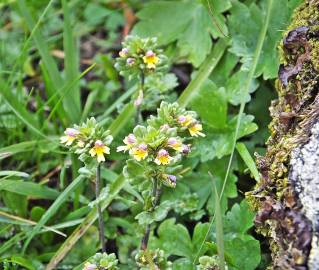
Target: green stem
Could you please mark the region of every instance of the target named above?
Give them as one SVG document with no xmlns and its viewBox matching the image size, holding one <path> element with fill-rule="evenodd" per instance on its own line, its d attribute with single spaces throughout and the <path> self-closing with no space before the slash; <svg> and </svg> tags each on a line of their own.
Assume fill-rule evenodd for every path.
<svg viewBox="0 0 319 270">
<path fill-rule="evenodd" d="M 138 99 L 140 98 L 140 94 L 141 92 L 143 96 L 144 94 L 145 79 L 145 75 L 143 70 L 141 70 L 140 77 L 140 88 L 137 99 Z M 144 121 L 143 120 L 141 112 L 141 107 L 143 100 L 142 101 L 141 99 L 140 104 L 135 105 L 137 106 L 137 110 L 135 122 L 138 124 L 140 124 Z"/>
<path fill-rule="evenodd" d="M 98 221 L 99 225 L 99 237 L 103 253 L 104 252 L 106 252 L 105 238 L 104 235 L 104 222 L 101 207 L 99 202 L 97 202 Z M 98 198 L 100 194 L 100 174 L 101 176 L 100 169 L 100 163 L 97 167 L 96 174 L 96 179 L 95 188 L 96 198 L 98 201 Z"/>
<path fill-rule="evenodd" d="M 153 181 L 152 200 L 153 198 L 152 207 L 148 210 L 151 212 L 153 212 L 156 206 L 158 205 L 160 197 L 161 192 L 161 188 L 160 186 L 157 178 L 154 178 Z M 147 249 L 150 232 L 151 228 L 151 224 L 148 224 L 144 235 L 141 241 L 141 250 L 145 250 Z"/>
</svg>

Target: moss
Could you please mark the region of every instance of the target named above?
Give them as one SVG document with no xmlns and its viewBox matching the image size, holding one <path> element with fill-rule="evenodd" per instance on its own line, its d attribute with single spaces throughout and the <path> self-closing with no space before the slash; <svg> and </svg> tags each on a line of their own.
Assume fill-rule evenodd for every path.
<svg viewBox="0 0 319 270">
<path fill-rule="evenodd" d="M 319 10 L 318 8 L 319 4 L 312 1 L 308 0 L 294 11 L 293 19 L 291 24 L 290 25 L 287 30 L 290 31 L 298 27 L 303 26 L 310 26 L 317 25 L 319 21 Z"/>
<path fill-rule="evenodd" d="M 311 44 L 311 57 L 313 64 L 314 67 L 316 71 L 319 71 L 319 41 L 314 39 L 311 39 L 309 43 Z"/>
<path fill-rule="evenodd" d="M 280 59 L 282 66 L 295 66 L 302 56 L 304 60 L 297 76 L 290 78 L 287 85 L 282 84 L 280 80 L 276 80 L 276 89 L 278 93 L 278 100 L 274 101 L 270 109 L 272 121 L 269 125 L 270 137 L 267 142 L 267 151 L 265 157 L 257 157 L 257 163 L 262 176 L 262 181 L 256 186 L 254 191 L 247 194 L 247 198 L 252 208 L 259 212 L 255 220 L 259 219 L 258 232 L 270 238 L 270 247 L 273 258 L 273 267 L 282 269 L 283 265 L 289 265 L 293 269 L 301 265 L 305 266 L 310 247 L 298 247 L 296 239 L 288 235 L 285 231 L 298 226 L 296 222 L 305 217 L 290 214 L 300 212 L 300 205 L 295 202 L 298 198 L 288 180 L 289 166 L 291 151 L 307 137 L 311 119 L 310 115 L 313 110 L 312 101 L 316 93 L 319 82 L 319 43 L 317 39 L 319 27 L 319 3 L 315 4 L 309 0 L 295 10 L 292 22 L 285 35 L 297 28 L 303 26 L 308 26 L 307 41 L 298 47 L 290 48 L 285 48 L 283 41 L 279 46 Z M 269 204 L 273 207 L 269 209 Z"/>
</svg>

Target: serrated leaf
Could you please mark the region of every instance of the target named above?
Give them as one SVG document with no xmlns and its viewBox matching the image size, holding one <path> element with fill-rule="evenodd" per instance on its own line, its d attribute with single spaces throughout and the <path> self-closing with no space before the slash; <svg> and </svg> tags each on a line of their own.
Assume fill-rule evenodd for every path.
<svg viewBox="0 0 319 270">
<path fill-rule="evenodd" d="M 174 261 L 173 266 L 173 270 L 193 270 L 194 268 L 192 261 L 189 261 L 191 260 L 184 258 L 180 258 L 182 259 L 178 259 Z"/>
<path fill-rule="evenodd" d="M 194 149 L 194 154 L 199 155 L 202 162 L 206 162 L 206 161 L 214 159 L 216 157 L 219 159 L 225 156 L 230 154 L 232 149 L 232 141 L 234 137 L 235 132 L 235 128 L 237 116 L 233 118 L 228 122 L 228 129 L 217 131 L 212 131 L 206 132 L 206 137 L 196 142 L 196 149 Z M 257 125 L 251 121 L 253 121 L 254 117 L 250 115 L 243 115 L 242 118 L 240 127 L 239 132 L 237 138 L 238 139 L 252 133 L 258 129 Z"/>
<path fill-rule="evenodd" d="M 230 103 L 234 105 L 239 105 L 242 101 L 245 102 L 249 102 L 251 99 L 250 94 L 254 92 L 258 87 L 259 85 L 257 80 L 253 79 L 250 85 L 250 88 L 247 94 L 248 95 L 243 95 L 243 80 L 244 82 L 248 75 L 248 73 L 242 70 L 239 70 L 239 71 L 232 75 L 229 80 L 228 79 L 225 89 L 226 87 L 226 92 L 227 98 Z"/>
<path fill-rule="evenodd" d="M 152 212 L 148 211 L 144 211 L 138 214 L 135 218 L 136 219 L 137 219 L 140 225 L 145 225 L 152 224 L 152 223 L 160 221 L 166 218 L 167 215 L 172 206 L 172 202 L 168 201 L 165 201 L 155 208 Z"/>
<path fill-rule="evenodd" d="M 157 247 L 159 247 L 165 251 L 166 255 L 175 255 L 190 258 L 193 256 L 193 250 L 192 241 L 188 232 L 187 228 L 180 224 L 175 224 L 175 219 L 171 218 L 166 220 L 162 222 L 158 229 L 158 239 L 154 239 Z"/>
<path fill-rule="evenodd" d="M 239 204 L 234 204 L 231 210 L 227 212 L 227 213 L 224 219 L 224 227 L 225 233 L 232 233 L 245 234 L 254 224 L 254 219 L 255 215 L 249 208 L 249 206 L 246 200 L 244 200 Z"/>
<path fill-rule="evenodd" d="M 140 20 L 135 26 L 132 32 L 143 37 L 152 36 L 158 37 L 159 43 L 161 45 L 166 45 L 175 41 L 177 41 L 177 48 L 179 49 L 182 56 L 187 56 L 189 61 L 197 67 L 202 63 L 207 55 L 210 51 L 212 46 L 211 35 L 214 37 L 222 37 L 223 35 L 215 24 L 210 16 L 208 9 L 200 2 L 189 0 L 185 0 L 181 1 L 156 1 L 146 4 L 140 12 L 136 13 Z M 221 15 L 219 13 L 216 17 L 220 28 L 222 28 L 224 33 L 227 33 L 227 28 L 224 21 L 226 19 Z M 220 10 L 225 9 L 225 6 L 219 6 Z"/>
<path fill-rule="evenodd" d="M 112 13 L 112 10 L 110 10 L 96 3 L 88 3 L 84 11 L 84 16 L 86 20 L 89 25 L 94 26 L 98 24 L 103 22 L 108 15 Z"/>
<path fill-rule="evenodd" d="M 214 83 L 210 81 L 206 81 L 202 86 L 199 91 L 196 97 L 191 101 L 190 107 L 198 113 L 202 121 L 209 125 L 210 127 L 215 128 L 222 128 L 226 125 L 227 115 L 227 108 L 226 95 L 223 88 L 218 88 Z"/>
<path fill-rule="evenodd" d="M 246 237 L 237 237 L 231 240 L 225 242 L 225 250 L 230 256 L 234 264 L 238 269 L 253 270 L 257 267 L 261 259 L 260 252 L 260 246 L 259 241 L 247 235 Z"/>
<path fill-rule="evenodd" d="M 267 7 L 266 3 L 262 2 L 262 6 L 258 6 L 254 3 L 248 6 L 238 1 L 233 1 L 230 11 L 231 15 L 229 17 L 229 27 L 232 39 L 232 44 L 230 51 L 241 58 L 241 62 L 244 64 L 241 69 L 244 71 L 248 70 L 252 62 L 255 49 L 257 45 L 257 38 L 263 26 Z M 275 78 L 278 72 L 279 60 L 277 48 L 279 42 L 282 37 L 282 31 L 287 28 L 293 9 L 297 5 L 296 1 L 280 0 L 282 1 L 273 1 L 269 23 L 262 49 L 256 69 L 254 73 L 256 77 L 263 75 L 264 79 Z M 239 23 L 239 19 L 246 23 Z"/>
</svg>

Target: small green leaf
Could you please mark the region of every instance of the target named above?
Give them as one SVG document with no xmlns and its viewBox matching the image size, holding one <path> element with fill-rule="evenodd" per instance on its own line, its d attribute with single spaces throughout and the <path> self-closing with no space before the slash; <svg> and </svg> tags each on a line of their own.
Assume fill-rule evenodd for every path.
<svg viewBox="0 0 319 270">
<path fill-rule="evenodd" d="M 203 62 L 210 51 L 212 47 L 211 37 L 222 37 L 223 35 L 212 19 L 208 9 L 203 4 L 198 1 L 186 0 L 180 1 L 156 1 L 146 4 L 142 10 L 136 13 L 140 20 L 135 26 L 133 30 L 133 33 L 143 37 L 155 36 L 158 37 L 159 43 L 161 45 L 166 45 L 175 41 L 177 41 L 177 47 L 179 50 L 181 56 L 187 56 L 190 62 L 197 67 Z M 216 17 L 219 27 L 227 34 L 227 28 L 225 23 L 225 19 L 223 15 L 218 14 Z M 226 8 L 220 7 L 220 11 Z"/>
<path fill-rule="evenodd" d="M 89 25 L 94 26 L 98 24 L 103 22 L 108 15 L 112 13 L 112 10 L 110 10 L 96 3 L 88 3 L 84 11 L 84 16 L 86 20 Z"/>
<path fill-rule="evenodd" d="M 206 81 L 200 88 L 198 95 L 194 97 L 189 106 L 198 113 L 202 121 L 208 125 L 213 128 L 222 128 L 226 125 L 227 115 L 227 104 L 225 96 L 226 96 L 223 88 L 218 88 L 214 83 L 210 81 Z"/>
<path fill-rule="evenodd" d="M 237 237 L 231 240 L 225 242 L 225 248 L 226 252 L 230 255 L 232 260 L 234 264 L 238 269 L 253 270 L 257 267 L 260 262 L 261 258 L 260 253 L 260 246 L 259 241 L 247 235 L 246 237 Z"/>
<path fill-rule="evenodd" d="M 247 78 L 248 74 L 247 72 L 240 70 L 239 71 L 232 75 L 228 81 L 227 82 L 225 88 L 226 88 L 226 92 L 227 98 L 230 103 L 234 105 L 238 105 L 242 102 L 249 102 L 251 98 L 250 95 L 252 93 L 257 89 L 259 85 L 257 80 L 253 79 L 250 85 L 250 88 L 246 94 L 245 96 L 243 93 L 243 81 Z"/>
<path fill-rule="evenodd" d="M 138 214 L 138 215 L 134 218 L 138 220 L 139 224 L 143 226 L 145 225 L 152 224 L 152 223 L 160 221 L 166 218 L 167 215 L 172 206 L 172 202 L 168 201 L 164 201 L 164 202 L 159 205 L 160 206 L 155 207 L 154 211 L 150 212 L 148 211 L 144 211 Z"/>
<path fill-rule="evenodd" d="M 256 5 L 254 2 L 248 6 L 239 1 L 232 1 L 232 8 L 230 9 L 229 26 L 233 41 L 230 51 L 240 57 L 243 64 L 242 70 L 247 70 L 251 64 L 256 46 L 258 41 L 256 37 L 258 36 L 264 26 L 267 7 L 267 1 L 261 2 L 261 6 Z M 279 59 L 277 47 L 279 42 L 282 37 L 282 33 L 283 29 L 286 29 L 293 10 L 300 1 L 294 1 L 282 0 L 280 1 L 273 1 L 269 22 L 265 39 L 254 75 L 257 77 L 263 74 L 264 79 L 275 78 L 277 75 L 279 63 Z M 247 23 L 238 23 L 239 19 Z"/>
<path fill-rule="evenodd" d="M 236 148 L 238 152 L 251 172 L 257 182 L 261 181 L 260 180 L 260 178 L 258 170 L 254 161 L 244 143 L 237 143 L 236 146 Z"/>
<path fill-rule="evenodd" d="M 158 239 L 154 240 L 154 243 L 156 243 L 156 247 L 159 247 L 164 250 L 167 255 L 173 255 L 182 256 L 188 258 L 192 258 L 193 254 L 193 247 L 191 239 L 188 232 L 187 228 L 180 224 L 175 224 L 175 219 L 171 218 L 166 220 L 162 222 L 158 229 Z"/>
<path fill-rule="evenodd" d="M 249 206 L 246 200 L 244 200 L 239 204 L 234 204 L 231 210 L 227 212 L 227 213 L 224 219 L 224 225 L 225 233 L 231 233 L 245 234 L 254 224 L 254 219 L 255 215 L 249 208 Z M 240 222 L 237 221 L 240 220 Z"/>
</svg>

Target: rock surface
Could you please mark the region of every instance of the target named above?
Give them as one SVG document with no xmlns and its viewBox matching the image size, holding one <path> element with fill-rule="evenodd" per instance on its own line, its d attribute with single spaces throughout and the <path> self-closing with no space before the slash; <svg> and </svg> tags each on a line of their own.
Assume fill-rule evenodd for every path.
<svg viewBox="0 0 319 270">
<path fill-rule="evenodd" d="M 303 213 L 311 223 L 313 232 L 310 254 L 308 260 L 308 266 L 309 270 L 319 270 L 319 121 L 311 128 L 311 135 L 309 141 L 305 144 L 293 149 L 290 163 L 289 178 L 289 182 L 293 185 L 294 189 L 298 196 L 302 206 L 302 211 Z"/>
</svg>

